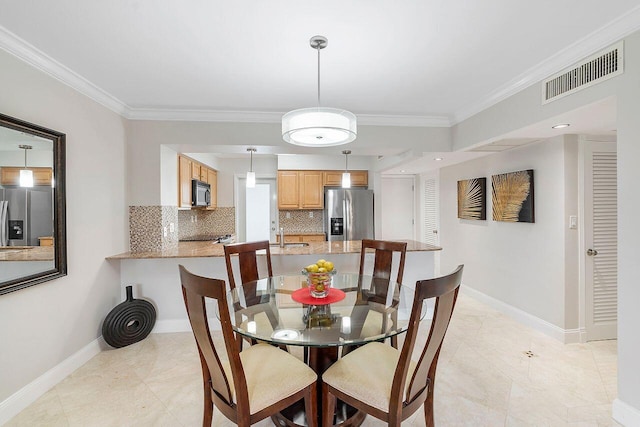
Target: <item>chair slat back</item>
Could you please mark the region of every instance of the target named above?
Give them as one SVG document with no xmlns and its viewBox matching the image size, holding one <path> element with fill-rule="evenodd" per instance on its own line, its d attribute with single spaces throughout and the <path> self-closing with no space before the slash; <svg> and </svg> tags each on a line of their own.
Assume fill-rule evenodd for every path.
<svg viewBox="0 0 640 427">
<path fill-rule="evenodd" d="M 398 271 L 396 281 L 398 283 L 402 283 L 405 261 L 407 242 L 397 242 L 377 240 L 365 239 L 362 243 L 359 274 L 361 275 L 365 274 L 364 271 L 365 255 L 368 249 L 375 249 L 373 272 L 372 277 L 379 279 L 384 279 L 389 280 L 392 272 L 393 256 L 394 252 L 400 253 L 400 258 L 398 266 Z"/>
<path fill-rule="evenodd" d="M 429 385 L 432 388 L 439 354 L 455 305 L 462 277 L 463 265 L 459 265 L 456 270 L 449 275 L 417 282 L 412 309 L 407 332 L 394 378 L 392 396 L 399 396 L 398 405 L 404 400 L 409 402 Z M 434 313 L 428 338 L 419 358 L 417 366 L 411 377 L 407 379 L 409 364 L 415 346 L 420 324 L 420 316 L 424 301 L 430 298 L 436 298 Z M 402 396 L 406 380 L 410 381 L 406 396 Z"/>
<path fill-rule="evenodd" d="M 211 386 L 214 391 L 231 406 L 233 402 L 229 381 L 221 363 L 220 355 L 211 338 L 205 303 L 205 297 L 213 299 L 217 302 L 225 347 L 236 388 L 236 401 L 246 400 L 248 406 L 248 396 L 243 396 L 246 392 L 246 388 L 238 385 L 247 383 L 240 359 L 235 337 L 232 327 L 226 296 L 226 283 L 222 280 L 203 277 L 192 274 L 180 264 L 179 268 L 185 304 L 190 322 L 197 344 L 203 366 L 203 370 L 207 370 L 211 380 Z"/>
<path fill-rule="evenodd" d="M 267 272 L 269 277 L 273 276 L 269 241 L 264 241 L 250 242 L 224 245 L 225 259 L 230 287 L 234 289 L 236 286 L 232 263 L 232 255 L 238 255 L 238 260 L 240 272 L 240 278 L 242 283 L 258 280 L 259 276 L 257 261 L 257 256 L 256 252 L 260 250 L 266 250 L 266 254 Z"/>
</svg>

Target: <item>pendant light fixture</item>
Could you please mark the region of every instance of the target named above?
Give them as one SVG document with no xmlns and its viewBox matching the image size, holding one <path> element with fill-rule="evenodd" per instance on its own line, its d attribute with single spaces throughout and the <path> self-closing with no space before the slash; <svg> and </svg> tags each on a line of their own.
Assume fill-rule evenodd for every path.
<svg viewBox="0 0 640 427">
<path fill-rule="evenodd" d="M 356 139 L 357 133 L 357 120 L 354 114 L 343 109 L 320 107 L 320 50 L 325 48 L 328 43 L 327 38 L 318 35 L 310 38 L 310 46 L 317 50 L 318 62 L 318 92 L 317 107 L 299 109 L 288 112 L 282 117 L 282 134 L 284 141 L 296 145 L 312 147 L 322 147 L 346 144 Z"/>
<path fill-rule="evenodd" d="M 348 171 L 348 155 L 351 154 L 351 150 L 343 150 L 342 152 L 345 156 L 345 170 L 342 175 L 341 187 L 344 188 L 351 188 L 351 177 L 349 172 Z"/>
<path fill-rule="evenodd" d="M 19 185 L 22 187 L 34 187 L 33 171 L 28 169 L 27 168 L 27 150 L 33 149 L 31 145 L 19 145 L 19 148 L 25 150 L 25 164 L 24 169 L 20 170 Z"/>
<path fill-rule="evenodd" d="M 257 151 L 256 148 L 247 148 L 247 150 L 250 154 L 250 169 L 247 173 L 246 178 L 246 187 L 249 188 L 254 188 L 256 184 L 255 172 L 253 172 L 253 166 L 252 159 L 253 153 Z"/>
</svg>

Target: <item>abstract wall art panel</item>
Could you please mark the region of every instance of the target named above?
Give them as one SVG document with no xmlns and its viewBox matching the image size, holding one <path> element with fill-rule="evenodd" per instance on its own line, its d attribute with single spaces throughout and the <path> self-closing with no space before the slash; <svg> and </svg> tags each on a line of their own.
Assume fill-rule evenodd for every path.
<svg viewBox="0 0 640 427">
<path fill-rule="evenodd" d="M 493 220 L 497 221 L 514 222 L 526 222 L 535 223 L 534 210 L 534 177 L 533 170 L 523 170 L 504 174 L 492 175 L 492 212 Z"/>
<path fill-rule="evenodd" d="M 486 220 L 486 177 L 459 181 L 457 183 L 458 187 L 457 191 L 458 199 L 458 218 L 470 220 Z"/>
</svg>

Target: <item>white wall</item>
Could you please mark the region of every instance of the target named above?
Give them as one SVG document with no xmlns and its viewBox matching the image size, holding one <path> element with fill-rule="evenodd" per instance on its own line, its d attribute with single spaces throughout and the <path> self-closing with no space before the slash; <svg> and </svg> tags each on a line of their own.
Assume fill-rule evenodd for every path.
<svg viewBox="0 0 640 427">
<path fill-rule="evenodd" d="M 104 257 L 125 251 L 127 247 L 127 229 L 125 149 L 125 128 L 122 118 L 52 78 L 40 72 L 0 50 L 0 111 L 5 114 L 55 130 L 66 133 L 66 192 L 68 259 L 68 276 L 8 294 L 0 296 L 0 403 L 4 400 L 93 341 L 101 335 L 101 324 L 108 311 L 120 301 L 120 280 L 118 267 L 105 261 Z"/>
<path fill-rule="evenodd" d="M 443 248 L 441 259 L 443 272 L 451 271 L 459 264 L 465 264 L 464 285 L 511 305 L 565 330 L 565 234 L 564 143 L 562 137 L 551 140 L 496 154 L 442 169 L 440 173 L 440 197 L 441 244 Z M 535 223 L 515 223 L 499 222 L 491 220 L 491 175 L 527 169 L 534 169 L 534 189 Z M 487 177 L 487 221 L 462 220 L 457 218 L 457 180 Z M 577 169 L 571 172 L 577 174 Z"/>
<path fill-rule="evenodd" d="M 640 262 L 638 262 L 638 239 L 640 235 L 640 224 L 637 213 L 640 209 L 637 185 L 640 180 L 640 168 L 637 163 L 640 158 L 640 86 L 637 79 L 640 74 L 640 32 L 625 40 L 625 74 L 619 83 L 618 98 L 618 250 L 618 398 L 622 405 L 628 405 L 636 411 L 635 424 L 628 423 L 624 425 L 640 425 L 640 365 L 638 356 L 640 352 L 640 334 L 637 329 L 640 324 L 640 311 L 637 306 L 640 301 L 640 287 L 637 282 L 640 275 Z M 614 413 L 619 417 L 630 412 L 614 406 Z"/>
</svg>

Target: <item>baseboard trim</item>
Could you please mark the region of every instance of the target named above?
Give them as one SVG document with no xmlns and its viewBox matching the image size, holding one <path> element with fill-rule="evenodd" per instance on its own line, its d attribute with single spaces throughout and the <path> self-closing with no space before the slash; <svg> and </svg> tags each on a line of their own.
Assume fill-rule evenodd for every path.
<svg viewBox="0 0 640 427">
<path fill-rule="evenodd" d="M 34 380 L 0 403 L 0 426 L 8 422 L 8 421 L 30 405 L 61 381 L 92 358 L 108 347 L 101 336 L 78 351 Z"/>
<path fill-rule="evenodd" d="M 636 426 L 640 426 L 640 410 L 637 409 L 620 400 L 621 399 L 617 398 L 613 401 L 612 408 L 612 417 L 615 421 L 623 426 L 627 427 Z"/>
<path fill-rule="evenodd" d="M 581 328 L 575 329 L 563 329 L 522 310 L 467 286 L 463 285 L 461 288 L 461 292 L 481 302 L 523 324 L 539 331 L 565 344 L 582 342 L 584 336 L 584 332 Z"/>
</svg>

